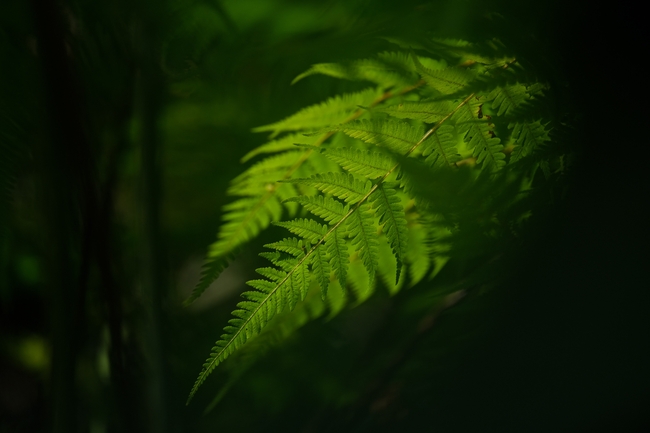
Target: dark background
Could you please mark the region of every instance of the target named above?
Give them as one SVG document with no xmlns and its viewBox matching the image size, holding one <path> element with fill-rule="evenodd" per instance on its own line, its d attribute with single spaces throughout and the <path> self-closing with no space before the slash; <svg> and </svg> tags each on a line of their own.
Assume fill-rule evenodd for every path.
<svg viewBox="0 0 650 433">
<path fill-rule="evenodd" d="M 0 75 L 0 175 L 5 193 L 0 214 L 0 433 L 30 431 L 315 431 L 646 431 L 648 427 L 648 284 L 644 278 L 647 217 L 645 76 L 641 64 L 647 52 L 646 28 L 639 10 L 622 2 L 601 6 L 584 2 L 373 1 L 109 2 L 4 1 L 0 7 L 1 66 Z M 419 298 L 411 292 L 392 300 L 380 296 L 330 322 L 316 321 L 262 360 L 206 416 L 202 413 L 227 379 L 226 372 L 215 371 L 188 408 L 184 404 L 189 388 L 236 301 L 237 292 L 256 266 L 254 246 L 232 265 L 222 286 L 187 310 L 180 304 L 197 279 L 203 252 L 214 239 L 228 181 L 241 171 L 238 159 L 265 139 L 249 131 L 352 86 L 319 76 L 290 87 L 291 79 L 314 63 L 369 56 L 386 47 L 376 36 L 423 31 L 475 41 L 496 36 L 549 80 L 575 116 L 576 144 L 581 152 L 567 199 L 536 230 L 536 236 L 498 290 L 464 301 L 440 314 L 433 328 L 405 352 L 406 361 L 394 372 L 380 356 L 418 324 L 408 305 Z"/>
</svg>

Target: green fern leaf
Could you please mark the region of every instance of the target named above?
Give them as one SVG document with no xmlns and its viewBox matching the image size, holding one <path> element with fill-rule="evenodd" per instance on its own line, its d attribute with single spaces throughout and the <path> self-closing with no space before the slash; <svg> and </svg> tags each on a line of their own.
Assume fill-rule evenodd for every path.
<svg viewBox="0 0 650 433">
<path fill-rule="evenodd" d="M 373 212 L 369 209 L 367 205 L 363 204 L 356 209 L 347 221 L 347 227 L 349 232 L 352 237 L 352 245 L 354 246 L 368 273 L 370 286 L 374 285 L 375 272 L 377 268 L 378 254 L 377 230 L 374 223 Z"/>
<path fill-rule="evenodd" d="M 516 146 L 511 154 L 510 161 L 515 162 L 522 158 L 531 154 L 537 149 L 540 149 L 544 144 L 550 140 L 546 126 L 541 123 L 541 120 L 533 122 L 511 123 L 508 128 L 513 128 L 512 137 L 516 144 Z"/>
<path fill-rule="evenodd" d="M 352 174 L 336 173 L 326 173 L 322 174 L 317 174 L 309 178 L 293 179 L 284 182 L 295 183 L 314 187 L 321 191 L 332 195 L 340 199 L 350 203 L 355 203 L 359 201 L 370 191 L 371 185 L 371 181 L 362 181 L 355 178 Z"/>
<path fill-rule="evenodd" d="M 395 189 L 399 183 L 392 183 L 384 182 L 372 193 L 369 199 L 373 206 L 379 218 L 380 225 L 383 224 L 383 230 L 395 256 L 397 264 L 395 283 L 399 281 L 402 264 L 407 254 L 408 236 L 407 224 L 404 209 Z"/>
<path fill-rule="evenodd" d="M 296 238 L 285 238 L 283 240 L 269 244 L 264 245 L 264 247 L 287 253 L 295 257 L 303 257 L 305 250 L 305 245 L 303 241 Z"/>
<path fill-rule="evenodd" d="M 456 147 L 457 142 L 453 126 L 444 124 L 440 126 L 437 131 L 433 133 L 429 139 L 425 141 L 422 156 L 426 157 L 425 162 L 433 167 L 453 166 L 462 159 L 461 158 Z"/>
<path fill-rule="evenodd" d="M 287 229 L 294 234 L 303 238 L 310 242 L 315 243 L 319 241 L 327 233 L 328 229 L 327 225 L 322 225 L 313 220 L 309 219 L 300 218 L 291 221 L 283 222 L 274 222 L 273 224 Z"/>
<path fill-rule="evenodd" d="M 248 152 L 241 160 L 242 163 L 246 162 L 258 155 L 270 153 L 276 153 L 289 150 L 295 150 L 295 145 L 298 144 L 312 145 L 320 138 L 316 136 L 310 136 L 308 137 L 301 133 L 293 133 L 284 136 L 276 140 L 273 140 L 262 145 Z"/>
<path fill-rule="evenodd" d="M 329 196 L 317 195 L 319 196 L 303 196 L 293 197 L 285 201 L 288 202 L 295 202 L 300 204 L 313 214 L 322 218 L 328 223 L 337 222 L 343 218 L 349 212 L 349 206 L 343 204 L 337 200 Z"/>
<path fill-rule="evenodd" d="M 212 349 L 191 391 L 187 401 L 188 405 L 198 389 L 215 368 L 237 349 L 245 344 L 248 339 L 259 333 L 272 318 L 288 306 L 291 311 L 297 302 L 306 296 L 309 278 L 303 241 L 293 238 L 288 238 L 268 246 L 272 248 L 296 256 L 281 262 L 287 264 L 288 271 L 269 267 L 257 269 L 257 273 L 271 280 L 253 280 L 247 283 L 258 291 L 243 292 L 242 296 L 245 300 L 237 304 L 237 309 L 233 312 L 234 318 L 229 320 L 229 325 L 224 328 L 224 333 Z"/>
<path fill-rule="evenodd" d="M 373 111 L 386 113 L 393 117 L 404 119 L 410 119 L 419 120 L 428 123 L 434 123 L 439 121 L 446 117 L 455 108 L 455 104 L 451 101 L 444 100 L 442 101 L 432 101 L 404 102 L 397 104 L 373 108 Z"/>
<path fill-rule="evenodd" d="M 307 107 L 301 110 L 295 114 L 281 121 L 258 127 L 253 129 L 253 132 L 263 132 L 272 131 L 272 138 L 285 131 L 296 131 L 300 130 L 322 128 L 329 125 L 344 122 L 351 114 L 357 110 L 359 106 L 368 106 L 383 93 L 379 90 L 374 88 L 369 88 L 359 92 L 340 95 L 327 99 L 325 102 Z"/>
<path fill-rule="evenodd" d="M 322 150 L 322 153 L 331 160 L 337 163 L 344 169 L 354 174 L 373 179 L 383 176 L 395 165 L 395 161 L 387 155 L 376 151 L 366 151 L 357 149 L 345 148 L 327 148 Z"/>
<path fill-rule="evenodd" d="M 325 244 L 330 260 L 331 267 L 342 289 L 346 287 L 346 278 L 349 260 L 349 255 L 347 246 L 344 238 L 345 234 L 345 230 L 341 227 L 338 227 L 326 241 Z"/>
<path fill-rule="evenodd" d="M 354 295 L 355 301 L 352 306 L 361 304 L 365 301 L 374 293 L 376 285 L 374 275 L 369 275 L 367 270 L 362 261 L 358 258 L 351 260 L 349 265 L 348 278 L 348 287 L 352 290 L 348 290 Z"/>
<path fill-rule="evenodd" d="M 394 152 L 403 155 L 416 145 L 423 135 L 424 129 L 423 125 L 414 126 L 405 121 L 367 120 L 359 120 L 330 129 L 330 131 L 340 131 L 353 138 L 358 139 L 370 144 L 385 147 Z"/>
<path fill-rule="evenodd" d="M 320 287 L 322 300 L 326 299 L 328 292 L 330 278 L 330 265 L 326 245 L 319 245 L 312 255 L 312 269 Z"/>
<path fill-rule="evenodd" d="M 219 257 L 215 258 L 209 258 L 202 267 L 200 279 L 196 286 L 194 288 L 191 294 L 183 303 L 184 306 L 188 306 L 201 296 L 205 291 L 218 277 L 225 269 L 229 265 L 229 261 L 233 259 L 235 255 L 231 254 L 228 258 Z"/>
<path fill-rule="evenodd" d="M 383 236 L 379 242 L 378 259 L 378 267 L 377 271 L 381 281 L 390 294 L 394 295 L 400 290 L 404 283 L 403 273 L 400 273 L 396 259 L 391 247 L 385 238 Z M 395 279 L 396 275 L 400 275 L 396 281 Z"/>
<path fill-rule="evenodd" d="M 480 105 L 475 97 L 472 102 L 463 106 L 457 113 L 458 117 L 456 125 L 458 132 L 462 135 L 470 150 L 473 150 L 473 154 L 476 158 L 477 164 L 483 164 L 484 167 L 495 170 L 505 166 L 505 155 L 502 151 L 504 146 L 500 144 L 500 139 L 494 136 L 493 126 L 489 124 L 486 118 L 479 119 Z"/>
<path fill-rule="evenodd" d="M 268 157 L 252 166 L 234 179 L 228 191 L 228 195 L 251 196 L 259 196 L 261 191 L 265 191 L 268 185 L 275 187 L 273 184 L 279 179 L 281 179 L 289 169 L 295 165 L 304 157 L 305 151 L 298 150 L 286 152 Z"/>
<path fill-rule="evenodd" d="M 367 81 L 375 83 L 383 88 L 397 87 L 404 87 L 412 85 L 417 81 L 417 77 L 413 72 L 413 67 L 409 65 L 408 58 L 404 53 L 383 53 L 378 55 L 378 59 L 368 59 L 358 60 L 341 64 L 337 63 L 326 63 L 314 64 L 306 71 L 296 77 L 292 82 L 292 85 L 303 79 L 311 75 L 320 74 L 329 76 L 340 79 L 345 79 L 353 81 Z"/>
<path fill-rule="evenodd" d="M 474 71 L 466 68 L 457 67 L 435 70 L 428 69 L 420 62 L 416 56 L 412 56 L 416 69 L 428 86 L 441 94 L 446 95 L 457 93 L 463 90 L 475 77 Z"/>
</svg>

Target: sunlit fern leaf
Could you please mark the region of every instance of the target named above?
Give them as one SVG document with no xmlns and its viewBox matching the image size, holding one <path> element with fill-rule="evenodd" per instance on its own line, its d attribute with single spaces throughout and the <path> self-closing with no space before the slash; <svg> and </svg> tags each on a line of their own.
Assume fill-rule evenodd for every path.
<svg viewBox="0 0 650 433">
<path fill-rule="evenodd" d="M 393 117 L 404 119 L 410 119 L 419 120 L 428 123 L 434 123 L 440 121 L 454 109 L 456 104 L 451 101 L 443 100 L 441 101 L 422 101 L 412 102 L 408 101 L 397 104 L 377 107 L 372 109 L 373 111 L 386 113 Z"/>
<path fill-rule="evenodd" d="M 313 136 L 308 137 L 301 133 L 291 133 L 257 147 L 246 154 L 241 160 L 242 163 L 247 161 L 261 154 L 274 153 L 290 150 L 294 150 L 296 144 L 313 144 L 321 137 Z"/>
<path fill-rule="evenodd" d="M 384 182 L 371 194 L 370 201 L 379 219 L 379 224 L 383 226 L 383 231 L 390 245 L 396 260 L 396 266 L 395 283 L 399 282 L 402 265 L 405 259 L 408 247 L 408 235 L 406 218 L 401 200 L 397 195 L 396 189 L 399 183 L 393 182 Z"/>
<path fill-rule="evenodd" d="M 261 191 L 265 190 L 267 185 L 273 185 L 276 181 L 284 176 L 288 169 L 294 166 L 304 155 L 306 151 L 300 150 L 294 150 L 271 156 L 266 158 L 252 166 L 234 179 L 228 191 L 228 195 L 253 196 L 259 195 Z"/>
<path fill-rule="evenodd" d="M 255 363 L 266 356 L 271 349 L 285 341 L 306 324 L 328 313 L 336 315 L 340 310 L 335 310 L 331 307 L 334 296 L 330 295 L 327 303 L 319 299 L 318 292 L 314 290 L 310 290 L 304 302 L 298 304 L 293 311 L 278 314 L 270 320 L 264 329 L 258 334 L 249 339 L 237 352 L 232 355 L 223 366 L 230 372 L 226 383 L 220 386 L 219 391 L 205 409 L 204 414 L 211 412 L 220 402 L 235 383 L 245 375 Z M 346 302 L 343 298 L 343 307 Z"/>
<path fill-rule="evenodd" d="M 264 245 L 264 247 L 287 253 L 295 257 L 300 257 L 304 254 L 305 250 L 305 246 L 303 241 L 296 238 L 285 238 L 283 240 L 269 244 Z"/>
<path fill-rule="evenodd" d="M 324 193 L 332 194 L 334 196 L 349 203 L 355 203 L 359 201 L 370 191 L 371 185 L 370 180 L 363 181 L 355 178 L 352 174 L 338 173 L 325 173 L 313 175 L 309 178 L 292 179 L 285 181 L 287 182 L 311 186 L 316 188 Z"/>
<path fill-rule="evenodd" d="M 457 67 L 435 70 L 428 69 L 418 60 L 417 56 L 412 56 L 414 62 L 417 70 L 428 86 L 443 95 L 447 95 L 459 92 L 469 83 L 475 78 L 475 74 L 472 70 L 465 68 Z"/>
<path fill-rule="evenodd" d="M 510 161 L 515 162 L 522 158 L 531 154 L 537 149 L 540 149 L 544 144 L 550 140 L 546 126 L 541 123 L 541 119 L 534 122 L 525 122 L 510 124 L 509 127 L 513 129 L 512 138 L 517 143 L 510 156 Z"/>
<path fill-rule="evenodd" d="M 335 222 L 340 220 L 348 213 L 349 205 L 345 205 L 329 196 L 316 195 L 318 196 L 303 196 L 293 197 L 285 201 L 288 202 L 296 202 L 315 215 L 320 217 L 324 220 L 329 223 Z"/>
<path fill-rule="evenodd" d="M 354 296 L 358 304 L 370 297 L 379 279 L 394 293 L 405 283 L 407 272 L 412 285 L 439 272 L 451 256 L 459 260 L 473 259 L 484 253 L 484 244 L 491 239 L 487 232 L 500 230 L 491 209 L 508 205 L 522 188 L 521 179 L 510 175 L 506 186 L 502 180 L 512 173 L 518 174 L 539 163 L 545 173 L 552 169 L 548 163 L 527 158 L 509 172 L 500 139 L 495 136 L 508 130 L 503 123 L 509 122 L 515 147 L 507 162 L 516 162 L 540 148 L 549 137 L 543 114 L 531 114 L 529 101 L 544 88 L 536 83 L 522 89 L 511 83 L 534 81 L 502 55 L 490 57 L 497 44 L 476 46 L 464 42 L 429 41 L 420 47 L 438 52 L 434 59 L 420 58 L 409 52 L 383 53 L 372 59 L 351 62 L 345 65 L 319 64 L 297 79 L 315 73 L 379 83 L 379 87 L 354 94 L 341 95 L 305 109 L 284 120 L 255 129 L 276 135 L 287 131 L 300 131 L 261 146 L 247 155 L 245 159 L 264 153 L 274 153 L 239 176 L 229 192 L 245 196 L 225 208 L 224 225 L 210 255 L 215 260 L 258 234 L 273 221 L 300 238 L 289 238 L 265 245 L 272 250 L 261 254 L 273 265 L 257 270 L 262 278 L 247 282 L 254 290 L 245 292 L 220 340 L 216 344 L 190 394 L 190 399 L 214 367 L 260 332 L 279 313 L 299 307 L 301 300 L 318 285 L 332 316 L 342 310 Z M 313 219 L 302 218 L 278 222 L 288 211 L 290 217 L 300 207 L 314 215 Z M 394 99 L 409 92 L 402 103 L 394 106 Z M 508 99 L 510 88 L 524 91 Z M 291 149 L 292 144 L 313 145 L 309 148 Z M 385 182 L 396 177 L 403 186 Z"/>
<path fill-rule="evenodd" d="M 395 165 L 395 161 L 387 154 L 376 151 L 366 151 L 357 149 L 343 148 L 323 148 L 322 153 L 329 159 L 336 162 L 344 169 L 354 174 L 371 179 L 375 179 L 384 175 Z"/>
<path fill-rule="evenodd" d="M 421 138 L 424 132 L 424 128 L 422 125 L 414 126 L 407 122 L 398 120 L 368 120 L 364 119 L 352 122 L 328 129 L 331 131 L 340 131 L 353 138 L 358 139 L 370 144 L 384 147 L 398 154 L 404 154 L 414 146 Z"/>
<path fill-rule="evenodd" d="M 341 287 L 345 289 L 347 280 L 346 280 L 349 257 L 348 248 L 345 241 L 345 229 L 338 227 L 326 241 L 325 244 L 330 260 L 331 269 L 332 269 Z"/>
<path fill-rule="evenodd" d="M 383 93 L 379 90 L 374 88 L 369 88 L 362 91 L 336 96 L 328 99 L 324 102 L 307 107 L 281 121 L 258 127 L 253 129 L 253 132 L 263 132 L 272 131 L 272 138 L 285 131 L 293 131 L 322 128 L 329 125 L 344 122 L 351 114 L 357 110 L 359 106 L 368 106 Z"/>
<path fill-rule="evenodd" d="M 370 286 L 374 285 L 375 272 L 377 267 L 378 253 L 378 248 L 377 231 L 372 210 L 365 204 L 363 204 L 355 210 L 347 221 L 347 225 L 348 231 L 352 237 L 352 244 L 355 248 L 355 251 L 359 256 L 368 273 Z"/>
<path fill-rule="evenodd" d="M 423 144 L 422 156 L 426 157 L 425 162 L 433 167 L 449 166 L 453 166 L 462 159 L 461 158 L 456 147 L 457 143 L 454 126 L 443 124 L 431 135 L 430 139 L 426 140 Z"/>
<path fill-rule="evenodd" d="M 281 241 L 265 246 L 291 255 L 278 263 L 284 270 L 271 267 L 262 268 L 255 270 L 268 280 L 253 280 L 246 283 L 258 291 L 243 292 L 242 296 L 245 300 L 237 304 L 237 310 L 233 311 L 234 318 L 229 320 L 229 325 L 224 328 L 224 333 L 214 346 L 188 397 L 188 403 L 194 395 L 199 387 L 218 364 L 222 362 L 250 338 L 255 335 L 278 313 L 282 311 L 287 307 L 292 310 L 297 302 L 305 298 L 309 285 L 308 261 L 305 255 L 305 251 L 309 246 L 302 241 L 295 238 L 286 238 Z"/>
<path fill-rule="evenodd" d="M 276 196 L 264 197 L 244 197 L 223 207 L 224 212 L 223 221 L 217 240 L 209 247 L 207 263 L 216 263 L 221 259 L 232 253 L 251 239 L 269 225 L 271 221 L 280 219 L 284 208 Z M 215 266 L 213 270 L 205 273 L 197 285 L 197 293 L 202 293 L 219 275 L 219 265 Z"/>
<path fill-rule="evenodd" d="M 326 234 L 328 229 L 327 225 L 322 225 L 313 220 L 304 218 L 300 218 L 289 221 L 283 222 L 274 222 L 275 225 L 288 229 L 290 232 L 303 238 L 310 242 L 315 243 L 319 241 Z"/>
<path fill-rule="evenodd" d="M 312 255 L 312 270 L 321 290 L 321 295 L 323 301 L 327 297 L 330 280 L 330 273 L 331 269 L 328 255 L 326 245 L 319 245 Z"/>
<path fill-rule="evenodd" d="M 354 81 L 367 81 L 375 83 L 383 88 L 400 87 L 404 87 L 412 85 L 417 82 L 417 75 L 413 73 L 413 67 L 408 64 L 408 57 L 403 53 L 393 53 L 388 52 L 379 54 L 376 59 L 365 59 L 342 63 L 326 63 L 314 64 L 306 71 L 296 77 L 292 82 L 292 85 L 303 79 L 309 76 L 319 74 L 330 76 L 336 78 Z"/>
</svg>

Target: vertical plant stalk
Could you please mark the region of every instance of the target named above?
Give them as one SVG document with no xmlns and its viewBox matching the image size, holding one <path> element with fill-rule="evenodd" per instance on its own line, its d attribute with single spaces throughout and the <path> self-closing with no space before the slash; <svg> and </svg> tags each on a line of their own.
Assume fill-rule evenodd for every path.
<svg viewBox="0 0 650 433">
<path fill-rule="evenodd" d="M 81 336 L 80 332 L 85 329 L 85 304 L 91 260 L 91 234 L 95 229 L 97 211 L 90 142 L 87 135 L 81 92 L 66 49 L 60 5 L 53 0 L 32 0 L 32 10 L 38 44 L 38 54 L 43 72 L 46 132 L 34 156 L 40 179 L 44 232 L 46 247 L 46 259 L 45 269 L 50 300 L 49 306 L 52 350 L 51 369 L 51 390 L 52 432 L 76 432 L 79 417 L 75 381 Z M 79 266 L 75 257 L 80 257 Z"/>
<path fill-rule="evenodd" d="M 156 61 L 157 24 L 150 15 L 135 22 L 136 63 L 139 79 L 137 83 L 140 103 L 139 111 L 141 126 L 139 137 L 141 165 L 140 192 L 143 268 L 143 283 L 145 318 L 143 333 L 145 357 L 147 364 L 147 406 L 146 423 L 150 432 L 166 432 L 168 428 L 167 394 L 166 390 L 163 334 L 161 330 L 163 321 L 163 296 L 166 292 L 166 269 L 164 265 L 163 246 L 160 223 L 161 182 L 160 157 L 160 144 L 158 124 L 164 86 L 163 78 Z"/>
</svg>

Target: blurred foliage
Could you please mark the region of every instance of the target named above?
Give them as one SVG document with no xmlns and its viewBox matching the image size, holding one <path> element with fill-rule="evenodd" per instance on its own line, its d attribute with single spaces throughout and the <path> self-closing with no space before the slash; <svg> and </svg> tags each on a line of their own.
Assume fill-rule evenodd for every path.
<svg viewBox="0 0 650 433">
<path fill-rule="evenodd" d="M 359 308 L 346 310 L 334 319 L 318 318 L 278 347 L 268 348 L 265 356 L 221 396 L 222 385 L 230 383 L 227 371 L 217 371 L 189 408 L 184 403 L 197 369 L 253 270 L 262 263 L 255 248 L 245 249 L 204 297 L 188 309 L 181 306 L 200 274 L 201 259 L 219 224 L 229 181 L 240 172 L 240 159 L 265 140 L 251 131 L 332 95 L 360 89 L 357 84 L 316 76 L 290 86 L 291 80 L 314 64 L 365 58 L 386 47 L 385 35 L 414 40 L 422 34 L 478 41 L 498 38 L 525 64 L 533 64 L 556 92 L 551 100 L 565 111 L 576 113 L 577 145 L 630 142 L 636 119 L 617 110 L 607 114 L 612 124 L 627 125 L 610 133 L 592 113 L 628 94 L 592 92 L 605 81 L 643 83 L 639 76 L 620 77 L 617 62 L 604 61 L 598 48 L 614 58 L 631 59 L 607 31 L 579 30 L 578 24 L 596 25 L 601 17 L 583 17 L 593 10 L 546 2 L 336 0 L 168 0 L 164 1 L 14 0 L 0 2 L 0 369 L 0 432 L 251 431 L 419 431 L 582 431 L 637 420 L 647 406 L 647 357 L 635 352 L 645 344 L 643 301 L 636 298 L 643 261 L 626 239 L 641 225 L 639 204 L 645 196 L 636 171 L 613 167 L 609 177 L 588 167 L 609 167 L 609 153 L 589 152 L 566 202 L 542 211 L 530 228 L 530 240 L 512 252 L 523 265 L 514 269 L 501 262 L 510 277 L 496 289 L 486 285 L 458 300 L 438 296 L 426 282 L 392 297 L 380 292 Z M 450 285 L 467 274 L 467 263 L 448 263 L 435 279 Z M 278 227 L 261 236 L 261 244 L 277 240 L 283 231 Z"/>
</svg>

